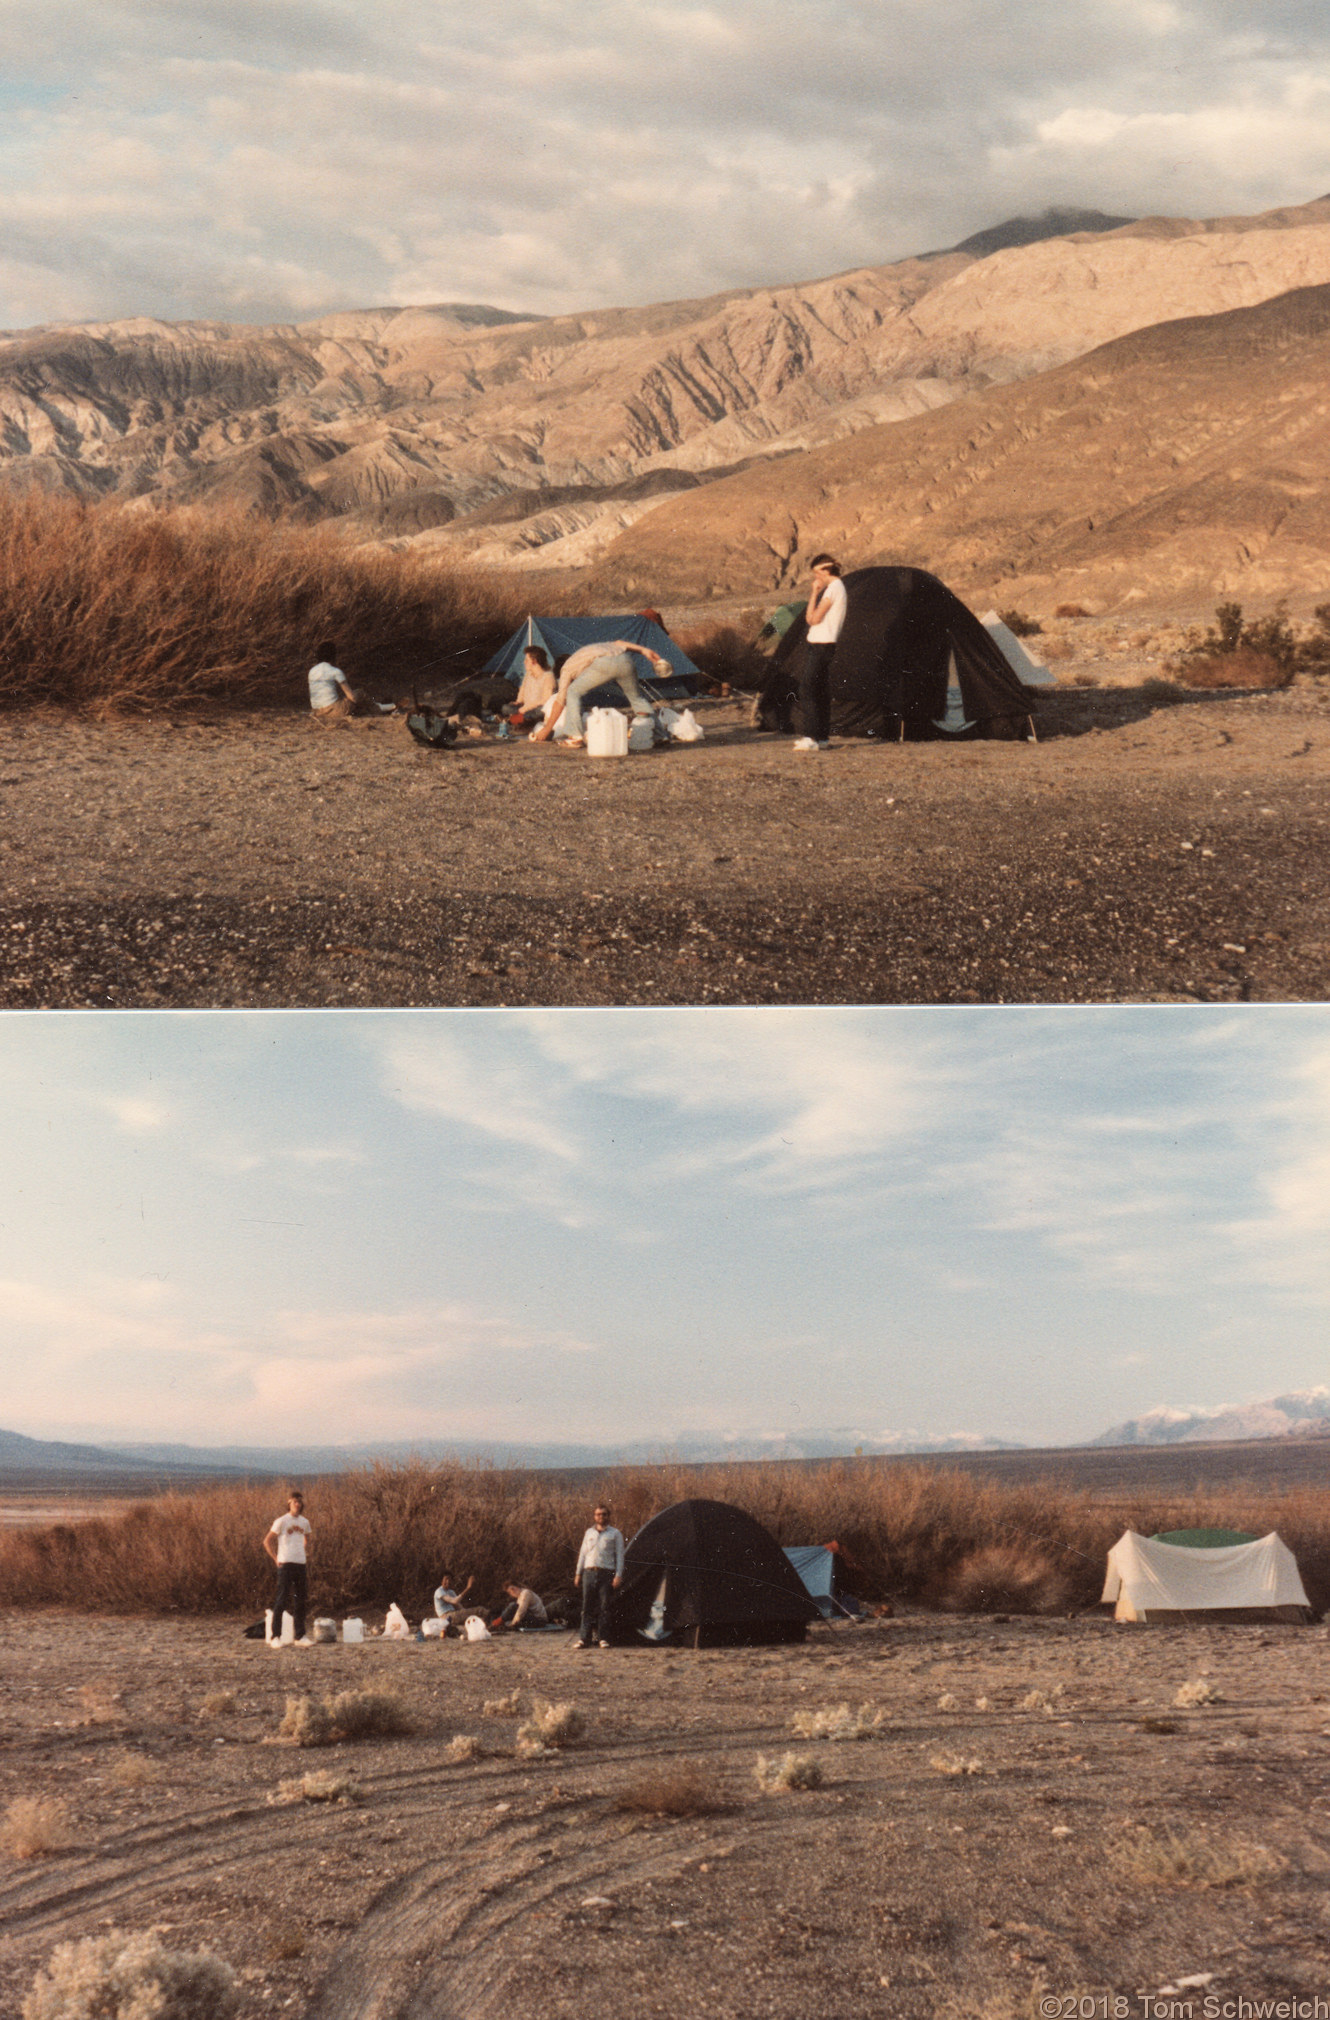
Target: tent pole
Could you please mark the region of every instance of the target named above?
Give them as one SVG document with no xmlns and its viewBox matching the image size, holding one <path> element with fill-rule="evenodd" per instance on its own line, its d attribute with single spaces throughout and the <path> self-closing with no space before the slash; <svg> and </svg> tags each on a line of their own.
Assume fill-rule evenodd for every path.
<svg viewBox="0 0 1330 2020">
<path fill-rule="evenodd" d="M 1027 721 L 1029 725 L 1030 737 L 1030 741 L 1034 743 L 1038 743 L 1038 738 L 1033 716 L 1029 714 Z"/>
</svg>

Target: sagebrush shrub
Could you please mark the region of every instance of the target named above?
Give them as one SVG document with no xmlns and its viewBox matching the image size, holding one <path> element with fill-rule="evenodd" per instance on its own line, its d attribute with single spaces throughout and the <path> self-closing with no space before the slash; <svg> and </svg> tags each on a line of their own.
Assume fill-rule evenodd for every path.
<svg viewBox="0 0 1330 2020">
<path fill-rule="evenodd" d="M 945 1607 L 957 1612 L 1047 1614 L 1065 1610 L 1070 1582 L 1062 1570 L 1047 1554 L 1030 1545 L 994 1544 L 970 1552 L 953 1568 L 943 1596 Z"/>
<path fill-rule="evenodd" d="M 308 1696 L 288 1699 L 278 1735 L 300 1746 L 321 1746 L 337 1741 L 402 1736 L 414 1730 L 414 1722 L 408 1708 L 395 1696 L 387 1692 L 367 1688 L 339 1692 L 320 1701 Z"/>
<path fill-rule="evenodd" d="M 223 1960 L 207 1952 L 190 1953 L 168 1950 L 154 1932 L 129 1935 L 113 1930 L 104 1936 L 59 1945 L 36 1979 L 22 2006 L 23 2020 L 228 2020 L 239 2004 L 239 1988 L 234 1972 Z"/>
<path fill-rule="evenodd" d="M 1190 1828 L 1147 1827 L 1117 1840 L 1111 1848 L 1115 1866 L 1134 1883 L 1222 1888 L 1252 1885 L 1276 1878 L 1285 1869 L 1286 1861 L 1270 1848 L 1238 1836 L 1206 1836 Z"/>
<path fill-rule="evenodd" d="M 25 1859 L 46 1855 L 68 1847 L 74 1841 L 69 1806 L 62 1798 L 30 1796 L 16 1798 L 8 1806 L 0 1823 L 0 1847 L 14 1858 Z"/>
<path fill-rule="evenodd" d="M 304 1802 L 350 1804 L 359 1799 L 361 1790 L 352 1778 L 326 1770 L 317 1770 L 281 1782 L 275 1800 L 281 1803 Z"/>
<path fill-rule="evenodd" d="M 811 1790 L 820 1787 L 824 1779 L 823 1771 L 816 1758 L 788 1751 L 779 1759 L 771 1759 L 759 1754 L 754 1771 L 759 1787 L 766 1793 L 778 1793 L 796 1790 Z"/>
<path fill-rule="evenodd" d="M 866 1702 L 853 1711 L 847 1702 L 818 1711 L 806 1711 L 795 1713 L 791 1728 L 797 1736 L 807 1739 L 858 1740 L 878 1736 L 885 1714 L 880 1709 L 874 1713 Z"/>
<path fill-rule="evenodd" d="M 586 1725 L 585 1716 L 569 1702 L 553 1703 L 536 1697 L 533 1701 L 532 1717 L 517 1730 L 518 1748 L 533 1751 L 562 1748 L 574 1744 L 584 1736 Z"/>
<path fill-rule="evenodd" d="M 459 1734 L 453 1737 L 444 1750 L 444 1760 L 450 1764 L 459 1764 L 482 1758 L 486 1749 L 477 1735 Z"/>
<path fill-rule="evenodd" d="M 715 1776 L 701 1763 L 693 1760 L 663 1762 L 644 1771 L 618 1792 L 613 1807 L 622 1812 L 662 1816 L 687 1816 L 711 1814 L 727 1806 L 725 1795 Z"/>
</svg>

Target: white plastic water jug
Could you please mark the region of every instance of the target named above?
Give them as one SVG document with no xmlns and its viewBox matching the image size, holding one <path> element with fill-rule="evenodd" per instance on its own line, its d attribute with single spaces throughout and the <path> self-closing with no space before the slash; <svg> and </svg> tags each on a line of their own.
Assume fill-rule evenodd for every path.
<svg viewBox="0 0 1330 2020">
<path fill-rule="evenodd" d="M 280 1638 L 280 1645 L 292 1645 L 295 1640 L 295 1623 L 293 1615 L 288 1611 L 283 1611 Z"/>
<path fill-rule="evenodd" d="M 343 1622 L 342 1631 L 342 1642 L 348 1644 L 354 1643 L 359 1644 L 364 1642 L 364 1632 L 363 1621 L 358 1618 L 348 1618 Z"/>
<path fill-rule="evenodd" d="M 653 714 L 634 715 L 628 733 L 628 751 L 634 753 L 653 750 L 655 740 L 655 719 Z"/>
<path fill-rule="evenodd" d="M 598 708 L 591 711 L 586 724 L 586 747 L 588 756 L 626 756 L 628 751 L 628 729 L 626 719 L 618 710 Z"/>
</svg>

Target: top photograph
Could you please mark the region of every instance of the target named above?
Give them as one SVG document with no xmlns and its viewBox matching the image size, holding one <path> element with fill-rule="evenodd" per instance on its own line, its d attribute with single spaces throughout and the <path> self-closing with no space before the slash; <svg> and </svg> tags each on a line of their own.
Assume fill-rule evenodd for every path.
<svg viewBox="0 0 1330 2020">
<path fill-rule="evenodd" d="M 404 0 L 371 21 L 345 3 L 168 13 L 135 0 L 103 19 L 49 0 L 12 10 L 0 315 L 0 1009 L 1303 1002 L 1330 998 L 1330 503 L 1330 18 L 1295 0 L 1239 25 L 1225 0 L 804 4 L 509 4 L 465 14 Z"/>
</svg>

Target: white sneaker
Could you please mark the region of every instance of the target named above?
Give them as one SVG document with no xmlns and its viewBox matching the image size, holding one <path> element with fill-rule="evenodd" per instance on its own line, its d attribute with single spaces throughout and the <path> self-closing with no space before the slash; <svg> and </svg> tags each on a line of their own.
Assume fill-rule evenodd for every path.
<svg viewBox="0 0 1330 2020">
<path fill-rule="evenodd" d="M 792 746 L 793 750 L 801 752 L 813 752 L 829 747 L 824 744 L 820 744 L 810 737 L 804 736 L 795 740 Z"/>
</svg>

